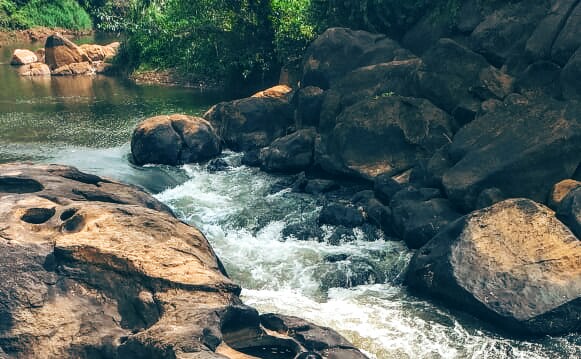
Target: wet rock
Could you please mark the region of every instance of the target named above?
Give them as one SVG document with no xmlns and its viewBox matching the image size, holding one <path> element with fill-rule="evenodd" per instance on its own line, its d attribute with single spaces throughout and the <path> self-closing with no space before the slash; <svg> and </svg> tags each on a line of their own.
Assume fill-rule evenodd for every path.
<svg viewBox="0 0 581 359">
<path fill-rule="evenodd" d="M 444 112 L 425 99 L 389 96 L 362 101 L 344 110 L 337 118 L 335 124 L 328 130 L 322 130 L 321 139 L 316 144 L 315 155 L 317 164 L 327 171 L 336 174 L 371 179 L 382 174 L 393 175 L 398 174 L 414 166 L 420 159 L 428 158 L 440 147 L 444 145 L 453 134 L 452 119 Z"/>
<path fill-rule="evenodd" d="M 557 211 L 557 217 L 566 225 L 570 228 L 572 232 L 576 235 L 578 239 L 581 238 L 581 187 L 577 187 L 570 191 L 563 199 L 559 205 Z"/>
<path fill-rule="evenodd" d="M 561 65 L 565 65 L 574 53 L 581 45 L 581 40 L 578 35 L 581 31 L 581 23 L 579 20 L 581 17 L 581 4 L 577 2 L 577 3 L 568 16 L 567 20 L 559 33 L 559 34 L 552 44 L 551 57 L 553 61 Z"/>
<path fill-rule="evenodd" d="M 20 76 L 50 76 L 51 74 L 50 68 L 46 64 L 40 63 L 33 63 L 31 64 L 21 66 L 18 70 Z"/>
<path fill-rule="evenodd" d="M 260 158 L 260 150 L 258 149 L 253 149 L 255 150 L 250 150 L 245 152 L 240 162 L 244 165 L 252 167 L 258 167 L 260 166 L 262 162 Z"/>
<path fill-rule="evenodd" d="M 38 59 L 37 55 L 33 52 L 29 50 L 23 49 L 16 49 L 13 53 L 10 64 L 18 66 L 23 65 L 34 63 L 38 61 Z"/>
<path fill-rule="evenodd" d="M 285 227 L 282 232 L 283 237 L 286 238 L 292 237 L 298 240 L 305 240 L 319 241 L 323 238 L 324 234 L 321 228 L 315 223 L 294 223 L 286 226 Z"/>
<path fill-rule="evenodd" d="M 542 101 L 529 103 L 525 100 L 518 103 L 507 104 L 497 111 L 485 114 L 463 128 L 456 134 L 448 152 L 454 166 L 445 172 L 442 181 L 449 199 L 464 210 L 473 210 L 478 195 L 486 188 L 498 188 L 507 198 L 524 197 L 541 202 L 547 200 L 550 189 L 556 182 L 571 177 L 578 167 L 581 160 L 578 155 L 581 151 L 581 124 L 579 120 L 580 106 L 574 103 L 564 103 L 543 99 Z"/>
<path fill-rule="evenodd" d="M 292 107 L 287 96 L 256 96 L 233 101 L 220 103 L 212 107 L 204 116 L 216 129 L 219 135 L 228 147 L 236 151 L 248 151 L 268 146 L 274 139 L 286 135 L 288 128 L 292 126 L 294 121 Z"/>
<path fill-rule="evenodd" d="M 576 99 L 581 101 L 581 86 L 578 80 L 581 75 L 581 46 L 573 55 L 567 63 L 561 72 L 560 80 L 562 87 L 562 91 L 564 99 L 572 100 Z"/>
<path fill-rule="evenodd" d="M 308 129 L 301 129 L 291 134 L 277 139 L 271 143 L 268 147 L 264 148 L 260 151 L 261 167 L 265 172 L 273 172 L 296 173 L 307 169 L 312 165 L 313 161 L 314 144 L 316 133 L 315 129 L 312 128 Z"/>
<path fill-rule="evenodd" d="M 445 304 L 457 307 L 495 323 L 504 330 L 509 330 L 520 335 L 524 333 L 543 334 L 557 334 L 579 330 L 581 313 L 579 302 L 581 294 L 581 283 L 578 263 L 581 259 L 581 242 L 560 222 L 554 217 L 554 212 L 543 206 L 527 199 L 511 199 L 472 213 L 455 222 L 437 235 L 413 256 L 405 279 L 411 288 L 421 294 L 442 299 Z"/>
<path fill-rule="evenodd" d="M 176 114 L 176 115 L 152 117 L 140 123 L 134 131 L 131 141 L 131 151 L 135 163 L 139 165 L 151 163 L 174 165 L 183 163 L 200 162 L 216 156 L 221 152 L 220 140 L 211 124 L 202 118 Z"/>
<path fill-rule="evenodd" d="M 211 173 L 220 172 L 228 170 L 231 166 L 223 159 L 220 158 L 216 159 L 210 160 L 206 167 L 207 171 Z"/>
<path fill-rule="evenodd" d="M 476 203 L 476 209 L 480 209 L 485 208 L 491 206 L 496 203 L 500 202 L 506 199 L 506 198 L 500 189 L 496 188 L 489 188 L 482 191 L 478 196 Z"/>
<path fill-rule="evenodd" d="M 85 62 L 91 62 L 90 58 L 87 56 L 81 48 L 69 40 L 57 33 L 48 37 L 45 44 L 45 63 L 53 70 L 69 64 Z"/>
<path fill-rule="evenodd" d="M 303 73 L 301 82 L 302 86 L 316 86 L 326 90 L 345 74 L 357 68 L 395 60 L 403 60 L 414 57 L 409 51 L 404 49 L 396 42 L 382 35 L 342 28 L 330 28 L 318 37 L 309 47 L 304 56 Z"/>
<path fill-rule="evenodd" d="M 471 121 L 479 110 L 481 101 L 493 98 L 501 99 L 508 95 L 512 90 L 513 81 L 511 77 L 490 66 L 484 57 L 450 39 L 441 39 L 429 50 L 422 56 L 423 64 L 418 73 L 419 85 L 422 94 L 436 105 L 453 114 L 461 124 Z"/>
<path fill-rule="evenodd" d="M 419 191 L 414 190 L 406 191 L 401 192 L 392 199 L 390 204 L 392 219 L 392 225 L 397 237 L 402 238 L 406 243 L 409 248 L 420 248 L 439 232 L 443 228 L 461 216 L 453 207 L 447 199 L 441 198 L 430 198 L 430 195 L 423 194 Z M 405 196 L 401 195 L 405 192 Z"/>
<path fill-rule="evenodd" d="M 61 66 L 55 69 L 50 73 L 55 76 L 62 76 L 83 75 L 94 75 L 96 72 L 95 67 L 91 63 L 87 62 L 79 62 L 77 63 L 73 63 Z"/>
<path fill-rule="evenodd" d="M 303 191 L 309 194 L 320 194 L 329 192 L 335 190 L 339 189 L 339 184 L 332 180 L 323 179 L 319 179 L 315 178 L 316 179 L 309 179 L 304 186 Z"/>
<path fill-rule="evenodd" d="M 364 217 L 360 210 L 352 205 L 337 203 L 331 203 L 324 206 L 319 216 L 318 220 L 320 224 L 337 225 L 341 225 L 350 228 L 356 227 L 362 225 L 364 222 Z"/>
<path fill-rule="evenodd" d="M 324 272 L 321 276 L 321 281 L 322 289 L 327 290 L 331 288 L 352 288 L 361 285 L 367 285 L 385 282 L 385 276 L 377 265 L 370 260 L 363 258 L 350 256 L 344 260 L 335 261 L 333 265 L 324 267 Z"/>
<path fill-rule="evenodd" d="M 297 106 L 296 113 L 297 128 L 314 126 L 315 127 L 319 126 L 319 121 L 322 103 L 324 98 L 324 90 L 314 86 L 308 86 L 298 90 L 296 97 Z"/>
<path fill-rule="evenodd" d="M 581 187 L 581 181 L 570 179 L 565 179 L 555 184 L 552 189 L 548 201 L 548 206 L 554 210 L 555 210 L 559 207 L 563 200 L 569 193 L 577 188 Z"/>
<path fill-rule="evenodd" d="M 389 204 L 390 200 L 395 194 L 403 189 L 403 186 L 389 175 L 388 174 L 384 174 L 376 177 L 374 181 L 373 189 L 376 197 L 384 203 Z"/>
</svg>

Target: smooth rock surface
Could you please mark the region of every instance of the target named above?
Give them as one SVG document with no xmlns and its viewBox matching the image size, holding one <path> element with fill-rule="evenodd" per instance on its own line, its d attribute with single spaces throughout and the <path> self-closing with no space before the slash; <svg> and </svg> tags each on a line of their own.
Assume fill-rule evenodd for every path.
<svg viewBox="0 0 581 359">
<path fill-rule="evenodd" d="M 221 152 L 220 140 L 211 124 L 202 118 L 178 114 L 166 116 L 158 116 L 147 119 L 140 123 L 134 131 L 131 141 L 131 151 L 135 163 L 140 165 L 148 163 L 175 165 L 183 163 L 201 162 L 216 156 Z"/>
<path fill-rule="evenodd" d="M 45 44 L 45 63 L 53 70 L 69 64 L 85 62 L 90 62 L 90 59 L 81 48 L 69 40 L 57 33 L 48 37 Z"/>
<path fill-rule="evenodd" d="M 306 169 L 312 165 L 314 156 L 314 146 L 316 131 L 313 128 L 309 129 L 303 129 L 275 140 L 270 146 L 262 149 L 260 153 L 261 163 L 261 168 L 268 172 L 275 172 L 296 173 Z"/>
<path fill-rule="evenodd" d="M 11 60 L 11 65 L 17 65 L 17 66 L 30 64 L 38 61 L 38 59 L 37 55 L 33 52 L 29 50 L 23 49 L 16 49 L 13 53 Z"/>
<path fill-rule="evenodd" d="M 415 254 L 408 269 L 406 281 L 411 288 L 421 294 L 441 299 L 448 305 L 457 307 L 495 323 L 501 328 L 521 335 L 525 333 L 540 334 L 557 334 L 581 330 L 581 243 L 566 226 L 556 219 L 553 211 L 528 199 L 511 199 L 472 213 L 456 221 L 441 232 Z"/>
</svg>

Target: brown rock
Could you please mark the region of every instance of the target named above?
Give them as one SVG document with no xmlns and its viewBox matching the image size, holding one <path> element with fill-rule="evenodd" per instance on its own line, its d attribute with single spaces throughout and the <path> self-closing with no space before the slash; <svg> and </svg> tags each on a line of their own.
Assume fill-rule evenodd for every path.
<svg viewBox="0 0 581 359">
<path fill-rule="evenodd" d="M 104 61 L 108 60 L 112 58 L 117 55 L 117 50 L 119 46 L 114 46 L 108 45 L 104 46 L 93 44 L 84 44 L 79 47 L 87 54 L 91 61 Z"/>
<path fill-rule="evenodd" d="M 221 152 L 220 140 L 211 124 L 202 118 L 176 114 L 169 116 L 158 116 L 147 119 L 139 124 L 132 135 L 131 144 L 131 149 L 134 161 L 140 165 L 148 163 L 153 163 L 174 165 L 182 163 L 200 162 L 216 156 Z"/>
<path fill-rule="evenodd" d="M 91 61 L 81 48 L 69 40 L 57 33 L 48 37 L 45 44 L 45 63 L 53 70 L 66 65 L 74 63 L 89 62 Z"/>
<path fill-rule="evenodd" d="M 553 211 L 528 199 L 511 199 L 472 213 L 448 226 L 415 254 L 409 266 L 406 281 L 413 289 L 420 293 L 442 299 L 447 305 L 456 306 L 497 324 L 503 329 L 517 333 L 556 334 L 580 330 L 581 324 L 581 243 L 566 226 L 556 219 Z"/>
<path fill-rule="evenodd" d="M 11 65 L 25 65 L 37 62 L 39 60 L 38 59 L 37 55 L 33 52 L 29 50 L 23 49 L 15 49 L 11 59 Z"/>
<path fill-rule="evenodd" d="M 268 89 L 258 92 L 250 97 L 257 98 L 273 98 L 289 100 L 287 99 L 292 91 L 291 87 L 287 85 L 278 85 Z"/>
<path fill-rule="evenodd" d="M 40 63 L 34 63 L 22 66 L 18 69 L 20 75 L 23 76 L 50 76 L 51 74 L 50 68 L 46 64 Z"/>
<path fill-rule="evenodd" d="M 565 197 L 573 190 L 581 186 L 581 182 L 571 179 L 566 179 L 559 182 L 554 185 L 549 198 L 548 203 L 549 207 L 555 210 L 559 207 Z"/>
<path fill-rule="evenodd" d="M 78 63 L 73 63 L 56 68 L 52 71 L 52 75 L 57 76 L 83 75 L 94 75 L 96 71 L 92 64 L 88 62 L 80 62 Z"/>
<path fill-rule="evenodd" d="M 239 298 L 240 288 L 229 279 L 203 234 L 174 217 L 169 211 L 162 212 L 152 209 L 151 204 L 163 205 L 139 189 L 80 172 L 71 167 L 51 165 L 5 164 L 0 166 L 0 250 L 3 254 L 0 258 L 0 339 L 4 354 L 21 358 L 142 358 L 244 358 L 248 348 L 263 348 L 267 351 L 286 352 L 291 358 L 316 346 L 316 355 L 326 348 L 340 350 L 344 348 L 357 352 L 346 340 L 331 330 L 303 322 L 304 329 L 293 333 L 273 335 L 264 329 L 257 311 L 242 304 Z"/>
<path fill-rule="evenodd" d="M 40 48 L 36 50 L 35 53 L 38 59 L 38 62 L 45 63 L 45 50 L 44 48 Z"/>
</svg>

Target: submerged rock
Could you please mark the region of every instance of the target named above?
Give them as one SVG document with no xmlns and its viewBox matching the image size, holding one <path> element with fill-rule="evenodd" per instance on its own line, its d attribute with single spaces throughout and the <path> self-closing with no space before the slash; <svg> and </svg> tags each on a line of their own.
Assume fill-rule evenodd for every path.
<svg viewBox="0 0 581 359">
<path fill-rule="evenodd" d="M 22 76 L 50 76 L 51 74 L 50 68 L 46 64 L 40 63 L 32 63 L 30 64 L 21 66 L 18 70 L 19 74 Z"/>
<path fill-rule="evenodd" d="M 131 141 L 131 150 L 135 163 L 140 165 L 148 163 L 175 165 L 183 163 L 200 162 L 216 156 L 221 152 L 220 140 L 211 124 L 202 118 L 176 114 L 168 116 L 157 116 L 141 122 L 134 131 Z"/>
<path fill-rule="evenodd" d="M 557 334 L 581 330 L 581 243 L 570 230 L 555 218 L 554 212 L 544 206 L 527 199 L 511 199 L 472 213 L 448 226 L 415 254 L 408 268 L 407 281 L 410 287 L 419 293 L 442 299 L 446 304 L 455 306 L 496 323 L 504 329 L 518 333 L 547 334 Z"/>
<path fill-rule="evenodd" d="M 257 311 L 242 304 L 239 297 L 240 287 L 230 280 L 203 234 L 174 217 L 167 207 L 137 188 L 80 172 L 72 167 L 51 165 L 0 164 L 0 249 L 3 254 L 0 260 L 0 356 L 47 358 L 65 357 L 86 358 L 240 358 L 266 351 L 280 353 L 281 358 L 293 358 L 304 353 L 322 356 L 332 349 L 360 353 L 334 331 L 300 320 L 301 328 L 296 328 L 287 317 L 279 320 L 293 331 L 272 335 L 263 328 L 272 328 L 272 320 L 262 320 Z"/>
</svg>

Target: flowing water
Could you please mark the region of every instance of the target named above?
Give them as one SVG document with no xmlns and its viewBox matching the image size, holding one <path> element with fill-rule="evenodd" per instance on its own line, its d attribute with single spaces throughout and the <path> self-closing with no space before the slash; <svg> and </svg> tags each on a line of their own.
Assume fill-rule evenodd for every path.
<svg viewBox="0 0 581 359">
<path fill-rule="evenodd" d="M 188 165 L 178 168 L 163 166 L 135 167 L 128 160 L 130 134 L 136 123 L 148 116 L 177 112 L 199 114 L 220 98 L 194 90 L 137 85 L 108 77 L 27 79 L 18 77 L 14 68 L 6 64 L 15 45 L 0 47 L 0 162 L 22 160 L 74 165 L 85 171 L 143 186 L 173 208 L 182 219 L 199 227 L 207 236 L 233 279 L 243 286 L 242 300 L 263 312 L 276 312 L 303 317 L 316 323 L 334 328 L 374 358 L 581 358 L 581 336 L 546 337 L 525 341 L 503 337 L 481 322 L 463 313 L 448 310 L 409 295 L 401 283 L 403 273 L 412 253 L 399 242 L 388 241 L 371 228 L 356 229 L 350 239 L 331 240 L 335 228 L 325 227 L 317 232 L 318 239 L 299 240 L 293 236 L 297 228 L 313 229 L 321 205 L 320 198 L 296 193 L 277 185 L 281 179 L 241 165 L 239 154 L 225 152 L 222 158 L 231 165 L 226 171 L 210 172 L 205 165 Z"/>
</svg>

